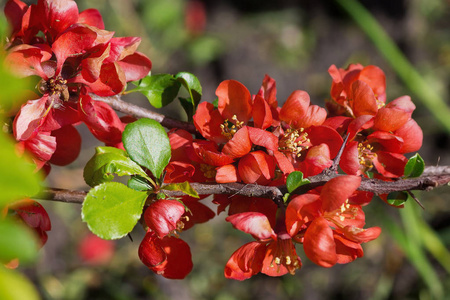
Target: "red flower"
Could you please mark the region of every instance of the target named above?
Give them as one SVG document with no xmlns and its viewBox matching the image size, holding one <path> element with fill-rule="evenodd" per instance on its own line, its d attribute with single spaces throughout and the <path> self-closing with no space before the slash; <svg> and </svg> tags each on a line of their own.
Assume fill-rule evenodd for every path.
<svg viewBox="0 0 450 300">
<path fill-rule="evenodd" d="M 284 214 L 279 218 L 281 226 L 277 224 L 276 228 L 277 232 L 274 231 L 266 215 L 256 212 L 246 212 L 232 215 L 226 218 L 234 227 L 251 235 L 258 241 L 247 243 L 233 253 L 225 268 L 225 277 L 240 280 L 247 279 L 260 272 L 270 276 L 281 276 L 288 273 L 294 274 L 296 269 L 301 268 L 301 261 L 296 252 L 291 236 L 286 233 L 284 226 Z"/>
<path fill-rule="evenodd" d="M 333 64 L 328 71 L 333 80 L 331 90 L 331 96 L 334 102 L 328 102 L 328 107 L 332 115 L 341 115 L 345 114 L 354 118 L 363 115 L 375 115 L 380 107 L 382 107 L 386 101 L 386 88 L 384 71 L 375 66 L 370 66 L 364 67 L 358 64 L 352 64 L 345 70 L 339 69 Z"/>
<path fill-rule="evenodd" d="M 352 204 L 351 198 L 359 185 L 362 178 L 354 176 L 340 176 L 329 181 L 322 188 L 320 195 L 311 193 L 300 195 L 291 200 L 286 210 L 286 225 L 290 235 L 303 242 L 305 253 L 314 263 L 324 267 L 330 267 L 337 263 L 348 263 L 359 257 L 363 256 L 363 251 L 360 244 L 377 238 L 381 231 L 379 227 L 364 229 L 365 219 L 361 206 Z"/>
<path fill-rule="evenodd" d="M 154 232 L 149 230 L 140 244 L 138 252 L 140 260 L 149 268 L 156 273 L 170 279 L 183 279 L 189 274 L 193 267 L 190 249 L 187 243 L 180 239 L 175 237 L 170 237 L 166 236 L 160 240 Z"/>
<path fill-rule="evenodd" d="M 35 75 L 42 78 L 37 87 L 42 97 L 36 100 L 31 100 L 24 104 L 15 119 L 13 128 L 16 139 L 22 143 L 22 147 L 32 152 L 39 168 L 51 159 L 52 163 L 64 165 L 72 162 L 78 155 L 80 147 L 80 136 L 71 126 L 80 121 L 84 121 L 97 138 L 109 145 L 120 146 L 121 136 L 124 126 L 110 106 L 95 103 L 87 94 L 92 93 L 102 96 L 114 95 L 123 91 L 127 82 L 137 80 L 147 75 L 151 67 L 150 59 L 135 51 L 140 42 L 140 38 L 113 38 L 113 32 L 105 31 L 101 16 L 97 11 L 92 9 L 79 13 L 75 1 L 39 0 L 37 4 L 28 6 L 18 0 L 9 0 L 5 7 L 5 14 L 12 26 L 9 48 L 5 62 L 15 72 L 24 77 Z M 46 144 L 46 151 L 39 150 L 38 144 Z M 70 131 L 72 139 L 63 136 Z"/>
<path fill-rule="evenodd" d="M 147 225 L 151 230 L 155 232 L 160 239 L 167 235 L 173 233 L 177 230 L 181 230 L 183 226 L 180 220 L 185 211 L 184 205 L 175 200 L 164 200 L 157 200 L 151 204 L 144 212 L 144 219 Z"/>
</svg>

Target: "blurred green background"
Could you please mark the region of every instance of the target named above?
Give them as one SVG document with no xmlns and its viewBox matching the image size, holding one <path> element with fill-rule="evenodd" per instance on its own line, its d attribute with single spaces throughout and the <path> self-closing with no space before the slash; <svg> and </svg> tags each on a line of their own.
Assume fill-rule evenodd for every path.
<svg viewBox="0 0 450 300">
<path fill-rule="evenodd" d="M 80 10 L 96 8 L 102 13 L 107 30 L 115 31 L 117 36 L 139 36 L 143 38 L 139 50 L 149 56 L 153 63 L 152 74 L 186 71 L 197 75 L 203 87 L 203 101 L 213 101 L 215 89 L 223 79 L 238 79 L 254 94 L 258 91 L 264 75 L 268 74 L 277 81 L 277 98 L 280 104 L 296 89 L 306 90 L 315 104 L 322 105 L 329 94 L 331 79 L 326 71 L 331 64 L 345 68 L 349 63 L 376 64 L 386 72 L 388 101 L 409 93 L 417 107 L 413 116 L 424 130 L 424 146 L 419 152 L 428 165 L 450 165 L 450 139 L 448 127 L 428 108 L 437 97 L 447 106 L 450 89 L 450 4 L 448 0 L 359 1 L 386 31 L 391 40 L 380 39 L 371 19 L 362 15 L 353 1 L 306 1 L 206 0 L 201 1 L 171 0 L 76 0 Z M 303 267 L 296 275 L 277 278 L 258 275 L 244 282 L 225 280 L 222 269 L 231 254 L 252 237 L 234 230 L 224 219 L 224 214 L 182 233 L 181 237 L 189 242 L 193 254 L 194 270 L 184 281 L 170 281 L 155 275 L 138 261 L 137 249 L 144 233 L 140 227 L 132 232 L 133 242 L 126 238 L 116 241 L 116 254 L 110 262 L 94 267 L 84 264 L 77 254 L 78 242 L 88 231 L 80 216 L 81 205 L 40 201 L 50 214 L 53 228 L 36 264 L 22 269 L 33 281 L 44 299 L 350 299 L 450 299 L 450 188 L 442 187 L 432 192 L 415 193 L 427 209 L 422 210 L 411 200 L 401 212 L 376 199 L 365 209 L 368 226 L 381 226 L 384 233 L 376 240 L 364 246 L 365 256 L 350 264 L 324 269 L 309 262 L 299 246 L 298 251 L 303 260 Z M 79 129 L 83 136 L 82 154 L 74 163 L 64 168 L 54 167 L 47 180 L 48 186 L 71 189 L 89 189 L 83 181 L 82 172 L 84 165 L 99 144 L 82 124 Z M 404 79 L 412 73 L 388 42 L 398 46 L 420 78 Z M 173 102 L 170 106 L 159 111 L 177 118 L 185 117 L 177 103 Z M 146 99 L 137 95 L 127 95 L 127 100 L 151 109 Z M 439 105 L 433 109 L 445 113 L 440 119 L 450 118 Z"/>
</svg>

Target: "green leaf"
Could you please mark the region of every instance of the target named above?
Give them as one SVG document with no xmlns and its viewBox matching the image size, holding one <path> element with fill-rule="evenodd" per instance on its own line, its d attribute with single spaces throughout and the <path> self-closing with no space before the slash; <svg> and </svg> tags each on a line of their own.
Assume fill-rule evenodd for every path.
<svg viewBox="0 0 450 300">
<path fill-rule="evenodd" d="M 83 202 L 82 211 L 82 220 L 87 223 L 90 230 L 98 236 L 104 239 L 117 239 L 122 237 L 131 232 L 134 227 L 141 216 L 144 204 L 148 195 L 144 192 L 135 191 L 120 183 L 114 182 L 107 182 L 99 185 L 91 189 Z"/>
<path fill-rule="evenodd" d="M 186 98 L 178 97 L 180 103 L 186 113 L 189 122 L 193 121 L 192 120 L 193 116 L 195 113 L 194 107 L 191 99 L 190 98 Z"/>
<path fill-rule="evenodd" d="M 112 147 L 96 147 L 96 153 L 87 163 L 84 169 L 83 176 L 86 183 L 92 187 L 104 182 L 108 182 L 113 180 L 116 173 L 118 176 L 133 175 L 139 175 L 147 179 L 148 177 L 144 170 L 128 156 L 126 152 L 123 150 Z"/>
<path fill-rule="evenodd" d="M 415 155 L 410 158 L 405 166 L 404 171 L 404 177 L 418 177 L 423 173 L 425 166 L 424 160 L 421 157 L 417 152 Z"/>
<path fill-rule="evenodd" d="M 306 184 L 310 183 L 311 182 L 307 179 L 304 179 L 303 177 L 303 173 L 299 171 L 295 171 L 291 173 L 290 173 L 287 178 L 286 181 L 286 186 L 288 190 L 289 193 L 291 193 L 299 187 Z"/>
<path fill-rule="evenodd" d="M 0 264 L 0 299 L 5 300 L 15 300 L 19 299 L 36 300 L 40 299 L 38 292 L 29 280 L 17 271 L 7 269 Z"/>
<path fill-rule="evenodd" d="M 406 202 L 408 198 L 408 194 L 406 192 L 402 191 L 400 192 L 393 192 L 388 195 L 387 199 L 387 203 L 393 206 L 399 207 L 403 207 L 404 203 Z"/>
<path fill-rule="evenodd" d="M 149 169 L 156 178 L 160 178 L 163 170 L 166 167 L 170 160 L 171 154 L 171 148 L 167 134 L 162 126 L 157 122 L 153 120 L 143 118 L 127 125 L 123 133 L 123 142 L 124 146 L 132 160 L 142 166 L 144 166 Z"/>
<path fill-rule="evenodd" d="M 133 176 L 128 180 L 127 185 L 128 187 L 133 189 L 137 191 L 144 191 L 153 190 L 152 186 L 150 185 L 146 179 L 140 176 Z"/>
<path fill-rule="evenodd" d="M 0 203 L 0 208 L 11 202 L 35 195 L 40 191 L 41 185 L 42 177 L 34 172 L 36 166 L 31 161 L 26 154 L 22 157 L 18 157 L 16 153 L 14 144 L 11 138 L 0 132 Z"/>
<path fill-rule="evenodd" d="M 190 73 L 186 72 L 180 72 L 175 75 L 176 80 L 180 82 L 189 93 L 190 97 L 190 99 L 194 108 L 197 106 L 201 99 L 202 93 L 202 88 L 200 83 L 197 77 L 194 75 Z"/>
<path fill-rule="evenodd" d="M 0 219 L 0 261 L 6 263 L 15 258 L 18 258 L 21 263 L 25 263 L 33 261 L 36 257 L 38 252 L 38 242 L 35 234 L 27 227 L 18 221 L 10 219 Z"/>
<path fill-rule="evenodd" d="M 173 101 L 178 94 L 179 89 L 181 85 L 172 75 L 168 74 L 159 74 L 147 76 L 140 80 L 137 87 L 134 89 L 127 92 L 140 92 L 147 97 L 151 105 L 156 108 L 160 108 L 167 105 Z"/>
<path fill-rule="evenodd" d="M 162 187 L 162 189 L 167 190 L 176 191 L 180 191 L 190 196 L 195 198 L 199 198 L 199 196 L 198 194 L 187 181 L 186 182 L 180 183 L 172 183 Z"/>
</svg>

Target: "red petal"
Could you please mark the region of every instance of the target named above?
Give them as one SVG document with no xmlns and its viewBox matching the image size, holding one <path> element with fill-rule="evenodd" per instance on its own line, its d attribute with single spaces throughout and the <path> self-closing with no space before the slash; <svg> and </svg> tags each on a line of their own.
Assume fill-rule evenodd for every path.
<svg viewBox="0 0 450 300">
<path fill-rule="evenodd" d="M 257 128 L 265 129 L 271 126 L 273 121 L 271 109 L 268 103 L 261 96 L 257 95 L 254 97 L 253 104 L 253 111 L 252 111 L 254 123 Z"/>
<path fill-rule="evenodd" d="M 315 218 L 319 216 L 320 212 L 320 208 L 321 202 L 317 200 L 319 199 L 319 195 L 307 193 L 294 197 L 289 203 L 286 209 L 286 228 L 290 236 L 295 236 L 301 229 L 303 225 L 309 223 Z"/>
<path fill-rule="evenodd" d="M 56 73 L 59 74 L 61 70 L 62 66 L 67 58 L 71 56 L 78 56 L 84 54 L 88 49 L 92 47 L 97 37 L 97 33 L 89 28 L 81 26 L 78 26 L 71 29 L 60 36 L 52 45 L 52 49 L 56 57 L 57 61 L 57 69 Z"/>
<path fill-rule="evenodd" d="M 318 218 L 314 219 L 308 228 L 305 233 L 304 240 L 304 244 L 303 244 L 305 253 L 308 258 L 315 263 L 323 267 L 331 267 L 337 263 L 338 258 L 336 254 L 336 245 L 333 236 L 333 232 L 328 223 L 322 216 Z"/>
<path fill-rule="evenodd" d="M 226 278 L 238 280 L 243 280 L 247 279 L 260 272 L 262 268 L 263 261 L 266 251 L 266 245 L 262 243 L 256 242 L 251 242 L 244 245 L 234 252 L 228 261 L 225 267 L 224 273 Z"/>
<path fill-rule="evenodd" d="M 24 15 L 28 8 L 27 4 L 19 0 L 10 0 L 5 4 L 4 11 L 6 17 L 8 21 L 11 25 L 12 32 L 14 33 L 18 32 L 21 28 L 23 15 Z"/>
<path fill-rule="evenodd" d="M 342 264 L 344 264 L 349 263 L 353 261 L 357 258 L 363 256 L 363 250 L 360 244 L 350 241 L 339 234 L 334 233 L 334 235 L 336 246 L 336 251 L 338 259 L 337 263 Z"/>
<path fill-rule="evenodd" d="M 234 160 L 231 156 L 221 153 L 207 145 L 193 142 L 193 147 L 197 154 L 203 161 L 205 164 L 213 166 L 222 166 L 230 164 L 234 162 Z"/>
<path fill-rule="evenodd" d="M 304 175 L 305 178 L 311 176 L 317 175 L 327 168 L 331 167 L 333 162 L 330 158 L 330 152 L 328 146 L 325 144 L 319 144 L 321 145 L 314 146 L 309 149 L 305 158 L 300 165 L 300 170 Z"/>
<path fill-rule="evenodd" d="M 148 75 L 151 69 L 152 64 L 149 58 L 143 54 L 136 52 L 131 55 L 127 56 L 123 59 L 117 62 L 117 63 L 122 69 L 124 73 L 127 82 L 139 80 Z"/>
<path fill-rule="evenodd" d="M 151 231 L 148 231 L 140 244 L 138 252 L 139 257 L 142 262 L 149 268 L 154 268 L 163 264 L 167 260 L 167 256 L 163 249 L 161 245 L 161 241 L 157 237 L 155 233 Z"/>
<path fill-rule="evenodd" d="M 271 238 L 276 240 L 276 235 L 266 215 L 256 212 L 246 212 L 242 213 L 234 214 L 226 218 L 226 221 L 230 222 L 235 228 L 242 231 L 250 234 L 256 239 L 261 240 L 265 240 Z"/>
<path fill-rule="evenodd" d="M 100 96 L 111 96 L 120 93 L 125 89 L 126 85 L 126 81 L 125 74 L 117 63 L 109 63 L 102 65 L 100 73 L 100 77 L 94 83 L 84 82 L 89 86 L 90 91 Z"/>
<path fill-rule="evenodd" d="M 385 93 L 386 85 L 386 81 L 384 72 L 380 68 L 376 66 L 371 65 L 363 68 L 360 73 L 359 80 L 366 82 L 370 86 L 374 93 L 376 98 L 383 102 L 387 101 L 386 100 L 386 91 Z"/>
<path fill-rule="evenodd" d="M 375 117 L 374 122 L 374 128 L 378 130 L 382 130 L 384 131 L 391 132 L 396 130 L 403 126 L 410 118 L 410 113 L 394 108 L 389 108 L 385 107 L 378 110 L 378 112 Z"/>
<path fill-rule="evenodd" d="M 159 267 L 154 268 L 154 271 L 159 274 L 166 278 L 171 279 L 182 279 L 186 277 L 191 271 L 193 267 L 191 251 L 189 246 L 186 242 L 181 239 L 174 237 L 164 237 L 160 243 L 164 250 L 167 255 L 167 262 L 163 268 Z"/>
<path fill-rule="evenodd" d="M 347 238 L 357 243 L 363 243 L 371 241 L 375 239 L 379 236 L 381 232 L 381 228 L 379 227 L 373 227 L 365 229 L 363 229 L 353 226 L 345 226 L 342 230 L 342 232 L 346 238 Z"/>
<path fill-rule="evenodd" d="M 15 118 L 13 124 L 13 129 L 15 138 L 19 141 L 28 139 L 32 137 L 32 135 L 36 133 L 38 129 L 42 124 L 44 120 L 46 109 L 46 103 L 49 97 L 45 96 L 40 99 L 34 100 L 30 100 L 25 104 L 21 108 L 19 112 Z"/>
<path fill-rule="evenodd" d="M 261 151 L 256 151 L 248 154 L 240 159 L 238 167 L 239 176 L 240 176 L 243 182 L 250 184 L 255 183 L 263 185 L 268 184 L 270 180 L 274 178 L 275 164 L 273 158 Z"/>
<path fill-rule="evenodd" d="M 411 118 L 405 125 L 394 132 L 395 135 L 401 137 L 403 140 L 403 144 L 398 153 L 408 153 L 417 151 L 421 148 L 423 140 L 423 133 L 419 125 Z"/>
<path fill-rule="evenodd" d="M 263 98 L 271 107 L 275 107 L 275 109 L 278 105 L 278 104 L 276 100 L 276 81 L 272 78 L 266 74 L 263 80 L 262 85 L 258 93 L 259 96 L 263 97 Z"/>
<path fill-rule="evenodd" d="M 214 108 L 213 104 L 207 102 L 203 102 L 198 105 L 195 115 L 193 117 L 194 124 L 197 129 L 201 134 L 204 137 L 217 143 L 224 143 L 228 141 L 226 137 L 221 134 L 222 132 L 220 127 L 224 122 L 224 120 L 220 114 L 219 111 Z"/>
<path fill-rule="evenodd" d="M 404 168 L 408 160 L 407 158 L 400 154 L 381 151 L 377 151 L 377 157 L 373 161 L 373 163 L 379 173 L 385 177 L 394 178 L 403 176 L 404 172 Z"/>
<path fill-rule="evenodd" d="M 249 137 L 249 127 L 244 126 L 235 133 L 232 139 L 227 142 L 224 146 L 222 150 L 223 153 L 233 158 L 238 158 L 243 156 L 250 152 L 251 148 L 252 148 L 252 144 Z"/>
<path fill-rule="evenodd" d="M 138 37 L 116 37 L 111 39 L 111 53 L 108 58 L 107 62 L 115 62 L 123 59 L 126 57 L 135 53 L 142 39 Z"/>
<path fill-rule="evenodd" d="M 358 146 L 358 142 L 356 141 L 352 141 L 347 144 L 343 151 L 339 165 L 343 171 L 347 174 L 352 175 L 360 175 L 361 171 L 360 170 L 361 165 L 360 164 L 358 154 L 359 156 Z"/>
<path fill-rule="evenodd" d="M 195 224 L 204 223 L 215 217 L 215 213 L 207 206 L 202 203 L 197 199 L 190 197 L 183 197 L 182 201 L 188 208 L 190 212 L 185 212 L 184 217 L 188 217 L 188 221 L 183 221 L 184 225 L 183 230 L 186 230 L 190 228 Z"/>
<path fill-rule="evenodd" d="M 334 158 L 339 151 L 343 143 L 343 139 L 337 131 L 327 126 L 312 126 L 305 131 L 308 133 L 308 137 L 310 140 L 311 144 L 316 145 L 325 144 L 328 146 L 330 153 L 330 158 Z"/>
<path fill-rule="evenodd" d="M 56 141 L 56 137 L 50 136 L 50 132 L 38 132 L 35 136 L 23 142 L 26 149 L 32 153 L 34 157 L 43 162 L 46 162 L 51 159 L 52 156 L 55 151 L 57 146 Z M 39 168 L 39 162 L 35 162 Z"/>
<path fill-rule="evenodd" d="M 416 107 L 411 100 L 410 96 L 404 95 L 406 96 L 402 96 L 388 103 L 385 107 L 388 108 L 394 108 L 407 112 L 411 115 L 415 109 Z"/>
<path fill-rule="evenodd" d="M 363 115 L 376 115 L 378 110 L 378 109 L 374 93 L 368 84 L 360 80 L 356 80 L 352 85 L 353 104 L 352 106 L 354 115 L 357 117 Z"/>
<path fill-rule="evenodd" d="M 276 161 L 276 163 L 280 170 L 286 175 L 290 173 L 295 171 L 295 170 L 292 164 L 289 160 L 282 152 L 275 150 L 273 151 L 273 155 Z"/>
<path fill-rule="evenodd" d="M 69 164 L 73 162 L 78 156 L 80 152 L 81 146 L 81 137 L 77 130 L 72 125 L 68 125 L 52 132 L 51 135 L 56 138 L 56 149 L 51 158 L 49 162 L 56 165 L 60 166 L 64 166 Z"/>
<path fill-rule="evenodd" d="M 217 183 L 229 183 L 236 182 L 240 181 L 239 175 L 237 170 L 235 166 L 231 164 L 229 164 L 217 168 L 216 173 L 215 179 Z"/>
<path fill-rule="evenodd" d="M 380 150 L 384 150 L 388 152 L 399 152 L 403 145 L 404 144 L 403 139 L 393 134 L 387 132 L 381 131 L 375 131 L 375 132 L 368 136 L 367 139 L 371 144 L 376 143 L 380 144 L 383 148 Z"/>
<path fill-rule="evenodd" d="M 78 21 L 78 8 L 76 2 L 71 0 L 39 0 L 37 5 L 40 15 L 42 19 L 42 24 L 47 27 L 53 38 Z"/>
<path fill-rule="evenodd" d="M 301 121 L 306 114 L 308 110 L 310 103 L 310 98 L 307 92 L 301 90 L 293 91 L 281 108 L 279 115 L 279 118 L 289 124 L 296 126 L 297 122 Z"/>
<path fill-rule="evenodd" d="M 101 102 L 92 100 L 90 96 L 84 95 L 80 99 L 79 104 L 79 108 L 81 120 L 86 124 L 94 136 L 101 141 L 108 144 L 117 144 L 121 142 L 122 138 L 122 133 L 124 129 L 124 125 L 113 109 L 108 104 Z"/>
<path fill-rule="evenodd" d="M 251 127 L 247 127 L 250 140 L 252 143 L 258 146 L 261 146 L 269 150 L 275 151 L 278 150 L 278 139 L 273 133 L 257 128 Z"/>
<path fill-rule="evenodd" d="M 78 23 L 86 24 L 87 25 L 96 27 L 100 29 L 105 29 L 104 24 L 102 17 L 100 13 L 97 9 L 89 8 L 91 9 L 87 9 L 80 13 L 78 19 Z"/>
<path fill-rule="evenodd" d="M 251 94 L 245 86 L 239 82 L 234 80 L 226 80 L 221 83 L 216 90 L 216 94 L 218 98 L 218 109 L 223 118 L 231 121 L 234 115 L 236 116 L 238 121 L 246 123 L 247 121 L 251 119 L 252 108 L 251 105 Z"/>
<path fill-rule="evenodd" d="M 41 64 L 41 63 L 49 60 L 52 55 L 51 50 L 48 46 L 44 45 L 41 47 L 33 46 L 24 44 L 11 48 L 8 54 L 5 59 L 5 64 L 12 72 L 18 76 L 23 77 L 31 76 L 36 75 L 44 79 L 48 79 L 48 77 Z"/>
<path fill-rule="evenodd" d="M 295 123 L 295 127 L 300 128 L 308 128 L 312 126 L 317 126 L 322 125 L 325 120 L 327 116 L 327 113 L 325 109 L 320 107 L 316 105 L 312 105 L 310 106 L 309 106 L 304 116 L 299 120 Z"/>
<path fill-rule="evenodd" d="M 160 239 L 167 235 L 171 232 L 177 229 L 177 224 L 180 220 L 181 216 L 185 213 L 184 205 L 179 202 L 175 200 L 158 200 L 153 203 L 145 210 L 144 214 L 144 218 L 147 225 L 151 229 L 156 232 L 156 233 Z"/>
<path fill-rule="evenodd" d="M 356 190 L 359 186 L 361 182 L 361 178 L 357 176 L 343 175 L 332 179 L 325 184 L 322 189 L 320 196 L 322 200 L 322 211 L 332 211 L 341 207 L 341 206 Z"/>
</svg>

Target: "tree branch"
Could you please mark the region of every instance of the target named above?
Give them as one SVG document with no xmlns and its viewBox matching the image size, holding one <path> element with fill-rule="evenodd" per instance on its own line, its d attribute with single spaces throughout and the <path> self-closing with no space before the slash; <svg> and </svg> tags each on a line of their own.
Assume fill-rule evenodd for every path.
<svg viewBox="0 0 450 300">
<path fill-rule="evenodd" d="M 377 179 L 373 179 L 363 178 L 360 186 L 357 190 L 372 192 L 377 195 L 400 191 L 423 190 L 427 191 L 450 182 L 450 166 L 445 166 L 441 167 L 429 167 L 425 168 L 424 175 L 416 178 L 400 179 L 393 181 L 384 181 Z M 254 197 L 269 198 L 275 200 L 279 200 L 287 190 L 285 186 L 274 187 L 272 186 L 264 186 L 253 184 L 231 183 L 226 184 L 206 183 L 191 183 L 191 186 L 196 190 L 199 195 L 220 194 L 225 194 L 231 197 L 238 195 L 250 197 Z M 57 201 L 81 204 L 88 192 L 83 191 L 75 191 L 51 188 L 47 188 L 39 195 L 33 198 L 42 200 Z M 311 183 L 302 186 L 294 192 L 300 194 L 305 193 L 310 190 L 323 185 L 331 179 L 343 175 L 341 174 L 319 174 L 319 175 L 308 177 Z M 169 197 L 178 197 L 186 195 L 179 191 L 168 191 L 164 191 Z"/>
<path fill-rule="evenodd" d="M 190 123 L 170 118 L 161 114 L 152 111 L 141 107 L 131 103 L 126 102 L 121 99 L 120 95 L 116 95 L 107 97 L 101 97 L 94 94 L 90 94 L 91 98 L 97 101 L 101 101 L 108 104 L 115 110 L 126 114 L 131 115 L 137 118 L 147 118 L 152 119 L 158 122 L 163 126 L 169 129 L 176 128 L 183 129 L 193 134 L 197 133 L 194 125 Z"/>
</svg>

